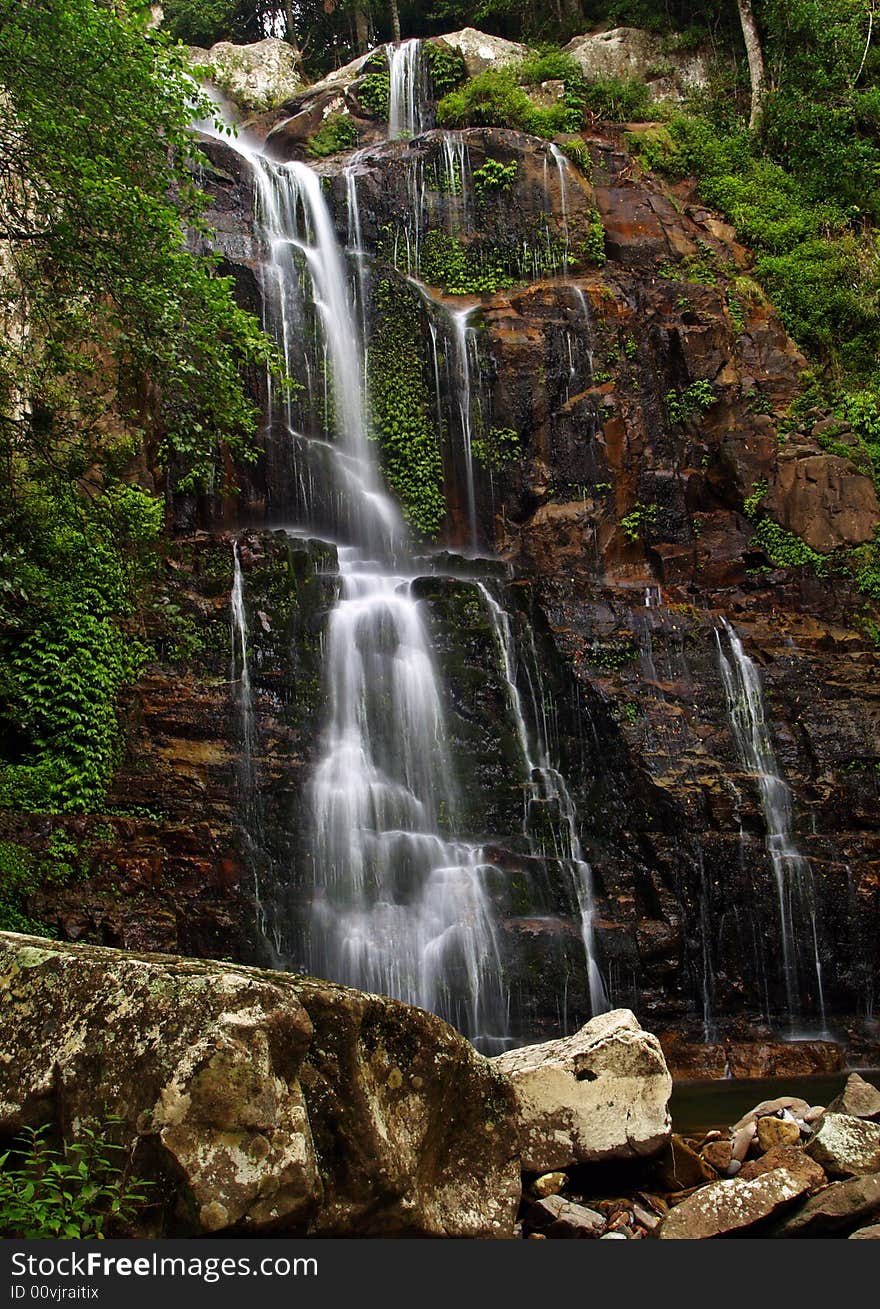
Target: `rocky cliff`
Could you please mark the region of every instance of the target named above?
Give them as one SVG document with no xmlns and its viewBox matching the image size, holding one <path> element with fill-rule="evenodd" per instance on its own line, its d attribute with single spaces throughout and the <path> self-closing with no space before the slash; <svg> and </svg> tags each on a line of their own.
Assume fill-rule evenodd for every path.
<svg viewBox="0 0 880 1309">
<path fill-rule="evenodd" d="M 786 846 L 809 864 L 808 906 L 792 922 L 805 1021 L 817 1022 L 822 1004 L 861 1042 L 877 979 L 880 847 L 876 814 L 880 714 L 870 610 L 845 577 L 800 562 L 871 542 L 880 519 L 873 482 L 847 454 L 847 433 L 819 412 L 790 417 L 805 362 L 749 275 L 749 254 L 684 185 L 671 188 L 640 168 L 631 135 L 606 127 L 557 146 L 506 129 L 484 128 L 386 142 L 381 128 L 359 119 L 362 150 L 317 162 L 342 240 L 354 241 L 350 195 L 354 178 L 372 360 L 435 426 L 444 503 L 420 582 L 446 687 L 446 711 L 471 833 L 486 843 L 499 874 L 491 888 L 520 1036 L 553 1035 L 588 1016 L 575 903 L 557 864 L 522 817 L 527 775 L 498 622 L 479 582 L 508 616 L 516 682 L 533 728 L 539 718 L 576 809 L 578 836 L 594 873 L 596 948 L 612 1003 L 630 1005 L 657 1025 L 706 1034 L 735 1020 L 760 1028 L 786 1009 L 774 852 L 765 794 L 743 751 L 723 671 L 735 662 L 728 621 L 760 683 L 773 764 L 791 793 Z M 333 548 L 273 530 L 296 514 L 301 477 L 287 427 L 267 424 L 262 462 L 238 475 L 238 488 L 199 503 L 177 497 L 178 546 L 166 562 L 166 589 L 197 635 L 150 669 L 130 707 L 130 745 L 112 800 L 128 814 L 76 826 L 89 852 L 86 881 L 64 892 L 43 893 L 37 912 L 63 935 L 117 945 L 295 964 L 294 924 L 309 870 L 302 798 L 322 722 L 321 632 L 335 590 Z M 239 151 L 207 139 L 202 183 L 212 197 L 217 246 L 246 303 L 258 306 L 265 254 L 254 218 L 254 176 Z M 230 626 L 234 534 L 239 541 L 253 681 L 253 751 L 245 761 Z M 254 123 L 282 155 L 296 155 L 328 107 L 311 89 Z M 465 462 L 460 429 L 465 371 L 471 455 Z M 401 477 L 397 490 L 414 514 L 422 504 Z"/>
</svg>

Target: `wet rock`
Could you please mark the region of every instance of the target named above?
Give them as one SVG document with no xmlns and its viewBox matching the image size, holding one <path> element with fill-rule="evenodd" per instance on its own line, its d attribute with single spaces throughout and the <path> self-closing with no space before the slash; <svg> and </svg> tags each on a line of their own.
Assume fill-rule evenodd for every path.
<svg viewBox="0 0 880 1309">
<path fill-rule="evenodd" d="M 827 1112 L 843 1114 L 858 1118 L 873 1120 L 880 1119 L 880 1091 L 856 1073 L 849 1076 L 842 1092 L 829 1103 Z"/>
<path fill-rule="evenodd" d="M 880 1215 L 880 1175 L 872 1175 L 845 1181 L 835 1182 L 810 1199 L 794 1214 L 786 1219 L 775 1234 L 784 1237 L 808 1237 L 838 1234 L 862 1225 Z"/>
<path fill-rule="evenodd" d="M 776 1147 L 790 1145 L 797 1145 L 800 1141 L 801 1132 L 797 1122 L 792 1117 L 778 1117 L 774 1115 L 765 1115 L 757 1120 L 757 1134 L 758 1146 L 762 1152 L 766 1152 Z"/>
<path fill-rule="evenodd" d="M 569 1201 L 558 1195 L 552 1195 L 530 1206 L 526 1215 L 526 1220 L 529 1226 L 539 1229 L 548 1237 L 585 1238 L 594 1238 L 605 1230 L 606 1223 L 604 1217 L 597 1212 L 584 1206 Z"/>
<path fill-rule="evenodd" d="M 849 1239 L 880 1239 L 880 1224 L 875 1224 L 858 1230 L 850 1235 Z"/>
<path fill-rule="evenodd" d="M 776 1169 L 757 1178 L 745 1181 L 738 1178 L 713 1182 L 690 1195 L 672 1209 L 660 1229 L 660 1239 L 708 1239 L 750 1232 L 766 1224 L 781 1211 L 789 1207 L 808 1190 L 809 1183 L 784 1169 Z"/>
<path fill-rule="evenodd" d="M 643 1030 L 630 1010 L 618 1010 L 595 1017 L 572 1037 L 510 1051 L 492 1060 L 493 1066 L 512 1080 L 517 1100 L 523 1168 L 536 1171 L 561 1169 L 577 1163 L 651 1156 L 661 1149 L 671 1132 L 668 1106 L 672 1082 L 657 1038 Z"/>
<path fill-rule="evenodd" d="M 835 1072 L 843 1069 L 845 1062 L 845 1050 L 841 1045 L 826 1041 L 780 1042 L 766 1041 L 732 1043 L 729 1048 L 729 1066 L 731 1076 L 735 1078 L 793 1077 Z"/>
<path fill-rule="evenodd" d="M 0 989 L 5 1055 L 0 1067 L 0 1134 L 9 1137 L 24 1127 L 55 1121 L 67 1134 L 96 1116 L 118 1115 L 113 1131 L 146 1175 L 158 1176 L 172 1197 L 161 1218 L 165 1233 L 280 1230 L 327 1235 L 510 1236 L 520 1192 L 509 1084 L 448 1025 L 419 1009 L 317 980 L 211 962 L 127 953 L 0 933 Z"/>
<path fill-rule="evenodd" d="M 779 450 L 775 488 L 769 507 L 782 526 L 800 536 L 815 550 L 826 553 L 842 546 L 858 545 L 872 539 L 880 511 L 874 486 L 870 478 L 858 470 L 852 462 L 837 455 L 816 452 L 811 448 L 783 448 Z"/>
<path fill-rule="evenodd" d="M 876 1172 L 880 1169 L 880 1125 L 854 1117 L 826 1111 L 804 1149 L 832 1176 L 840 1177 Z"/>
<path fill-rule="evenodd" d="M 272 37 L 268 37 L 258 42 L 247 45 L 237 45 L 225 41 L 217 43 L 207 51 L 191 48 L 191 61 L 197 65 L 209 65 L 212 70 L 209 80 L 245 110 L 264 111 L 279 106 L 296 94 L 303 84 L 295 50 L 288 42 Z"/>
<path fill-rule="evenodd" d="M 737 1175 L 742 1180 L 751 1180 L 777 1168 L 784 1168 L 796 1176 L 805 1179 L 809 1184 L 810 1191 L 814 1192 L 827 1184 L 827 1178 L 823 1169 L 797 1145 L 776 1145 L 759 1157 L 744 1164 Z"/>
</svg>

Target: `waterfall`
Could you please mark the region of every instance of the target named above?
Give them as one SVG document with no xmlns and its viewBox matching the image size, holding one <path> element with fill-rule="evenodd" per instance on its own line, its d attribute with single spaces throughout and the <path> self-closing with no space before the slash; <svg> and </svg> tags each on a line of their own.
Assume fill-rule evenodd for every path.
<svg viewBox="0 0 880 1309">
<path fill-rule="evenodd" d="M 449 371 L 450 392 L 455 398 L 465 479 L 468 524 L 471 548 L 476 549 L 478 538 L 473 445 L 474 427 L 473 420 L 474 398 L 473 378 L 478 366 L 476 331 L 468 324 L 474 306 L 446 310 L 451 334 L 450 345 Z"/>
<path fill-rule="evenodd" d="M 716 633 L 720 669 L 733 734 L 742 762 L 757 782 L 766 831 L 766 844 L 774 875 L 779 914 L 783 973 L 789 1019 L 794 1019 L 801 1011 L 801 976 L 805 969 L 813 974 L 816 1005 L 823 1028 L 825 1015 L 812 871 L 808 861 L 797 850 L 791 834 L 792 811 L 790 790 L 780 774 L 767 725 L 759 672 L 730 623 L 721 619 L 733 661 L 725 653 L 719 629 Z"/>
<path fill-rule="evenodd" d="M 548 155 L 555 165 L 559 179 L 560 193 L 560 209 L 563 233 L 563 253 L 561 273 L 564 277 L 567 272 L 569 263 L 570 243 L 568 216 L 567 178 L 566 173 L 568 162 L 556 144 L 550 143 L 547 147 L 547 154 L 544 161 L 544 186 L 545 194 L 549 196 Z M 549 226 L 548 228 L 548 251 L 553 255 L 549 242 Z"/>
<path fill-rule="evenodd" d="M 570 877 L 580 916 L 591 1007 L 593 1015 L 606 1011 L 609 1006 L 605 986 L 595 956 L 593 925 L 594 903 L 592 870 L 584 855 L 578 834 L 576 809 L 564 777 L 551 763 L 547 730 L 543 710 L 544 692 L 539 680 L 537 689 L 541 707 L 534 705 L 535 746 L 532 746 L 521 694 L 516 680 L 516 652 L 510 616 L 483 582 L 476 582 L 477 587 L 485 602 L 501 657 L 501 663 L 509 706 L 516 729 L 530 800 L 549 802 L 559 815 L 559 822 L 553 824 L 552 849 L 535 850 L 535 841 L 529 829 L 528 806 L 524 818 L 524 834 L 534 852 L 555 857 L 563 863 Z M 533 674 L 539 678 L 536 660 Z"/>
<path fill-rule="evenodd" d="M 319 533 L 328 523 L 328 494 L 337 544 L 338 596 L 328 620 L 324 674 L 328 713 L 309 789 L 311 888 L 295 965 L 364 989 L 388 993 L 441 1014 L 489 1052 L 507 1045 L 508 1005 L 486 880 L 490 872 L 481 847 L 458 836 L 459 808 L 449 755 L 440 686 L 423 613 L 408 567 L 411 548 L 397 508 L 384 489 L 370 434 L 366 401 L 364 341 L 342 253 L 317 174 L 301 163 L 275 164 L 239 142 L 229 142 L 251 163 L 257 192 L 257 211 L 269 257 L 266 287 L 275 307 L 271 317 L 290 368 L 297 364 L 296 338 L 284 309 L 296 296 L 303 272 L 323 352 L 330 441 L 291 433 L 310 459 L 317 448 L 329 490 L 303 497 L 301 529 Z M 356 254 L 360 241 L 354 174 L 347 178 L 349 241 Z M 233 590 L 232 609 L 244 623 L 240 567 Z"/>
<path fill-rule="evenodd" d="M 422 40 L 410 39 L 396 46 L 390 45 L 386 47 L 389 64 L 390 82 L 389 139 L 410 138 L 422 132 L 427 125 L 427 74 L 422 52 Z"/>
</svg>

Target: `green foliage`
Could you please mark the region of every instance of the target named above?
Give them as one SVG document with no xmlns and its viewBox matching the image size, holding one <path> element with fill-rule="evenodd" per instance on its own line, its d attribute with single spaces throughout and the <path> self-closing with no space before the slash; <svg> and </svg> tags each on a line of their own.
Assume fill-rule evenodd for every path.
<svg viewBox="0 0 880 1309">
<path fill-rule="evenodd" d="M 472 448 L 474 456 L 483 466 L 498 472 L 508 463 L 518 458 L 521 453 L 521 436 L 515 429 L 492 427 L 484 435 L 473 439 Z"/>
<path fill-rule="evenodd" d="M 584 261 L 600 267 L 606 263 L 605 242 L 605 230 L 600 212 L 595 208 L 590 212 L 589 226 L 585 237 L 581 245 L 579 252 Z"/>
<path fill-rule="evenodd" d="M 445 45 L 428 42 L 423 47 L 423 52 L 427 65 L 435 98 L 441 98 L 457 87 L 467 76 L 465 61 L 460 51 Z"/>
<path fill-rule="evenodd" d="M 164 24 L 174 39 L 189 45 L 209 46 L 221 39 L 242 39 L 242 25 L 239 20 L 240 0 L 163 0 Z"/>
<path fill-rule="evenodd" d="M 0 1156 L 0 1236 L 19 1239 L 98 1238 L 111 1235 L 125 1235 L 147 1202 L 151 1183 L 133 1176 L 125 1148 L 113 1142 L 106 1133 L 117 1120 L 109 1119 L 105 1125 L 79 1124 L 78 1140 L 54 1148 L 47 1128 L 26 1129 L 11 1150 Z"/>
<path fill-rule="evenodd" d="M 147 657 L 147 646 L 127 627 L 152 576 L 155 563 L 154 544 L 162 526 L 162 503 L 137 487 L 107 481 L 94 497 L 88 497 L 59 477 L 31 486 L 0 522 L 22 545 L 12 558 L 0 637 L 0 721 L 5 722 L 6 757 L 0 756 L 0 806 L 55 811 L 84 810 L 101 803 L 121 747 L 116 704 L 121 689 L 136 679 Z"/>
<path fill-rule="evenodd" d="M 585 82 L 576 62 L 560 50 L 545 50 L 531 54 L 518 65 L 500 69 L 487 69 L 444 97 L 437 106 L 437 121 L 440 126 L 458 128 L 470 126 L 499 125 L 549 139 L 559 133 L 579 131 L 584 122 Z M 523 86 L 559 79 L 566 83 L 563 101 L 549 107 L 536 105 Z"/>
<path fill-rule="evenodd" d="M 603 77 L 586 84 L 584 98 L 585 107 L 598 119 L 619 122 L 635 122 L 648 120 L 656 115 L 649 89 L 645 83 L 635 79 L 611 77 Z"/>
<path fill-rule="evenodd" d="M 630 513 L 620 520 L 620 525 L 628 541 L 635 542 L 641 539 L 656 522 L 658 514 L 658 506 L 654 504 L 646 505 L 637 500 Z"/>
<path fill-rule="evenodd" d="M 442 288 L 447 294 L 458 295 L 490 293 L 512 286 L 515 282 L 509 271 L 502 251 L 489 251 L 465 246 L 457 237 L 436 229 L 429 232 L 425 238 L 421 253 L 421 276 L 429 285 Z"/>
<path fill-rule="evenodd" d="M 390 110 L 390 74 L 386 71 L 369 72 L 359 83 L 357 89 L 358 102 L 377 120 L 387 122 Z"/>
<path fill-rule="evenodd" d="M 561 143 L 560 148 L 562 152 L 586 178 L 590 179 L 592 175 L 592 161 L 588 147 L 581 137 L 573 137 Z"/>
<path fill-rule="evenodd" d="M 509 191 L 515 183 L 519 164 L 515 161 L 505 164 L 493 158 L 487 158 L 485 164 L 474 171 L 473 176 L 474 191 L 478 201 L 485 201 L 490 194 L 498 195 Z"/>
<path fill-rule="evenodd" d="M 56 830 L 46 845 L 44 857 L 39 857 L 23 846 L 13 841 L 0 840 L 0 930 L 50 937 L 56 934 L 45 924 L 28 913 L 28 902 L 32 896 L 45 887 L 59 888 L 67 885 L 76 878 L 80 870 L 80 848 L 61 830 Z"/>
<path fill-rule="evenodd" d="M 829 568 L 829 556 L 816 552 L 799 537 L 783 528 L 769 517 L 762 517 L 757 524 L 752 544 L 760 547 L 774 565 L 781 567 L 810 567 L 819 577 L 827 575 Z"/>
<path fill-rule="evenodd" d="M 358 143 L 358 132 L 350 117 L 341 113 L 327 115 L 316 133 L 308 142 L 308 154 L 313 157 L 324 157 L 355 148 Z"/>
<path fill-rule="evenodd" d="M 711 383 L 703 378 L 692 383 L 686 389 L 667 392 L 665 402 L 670 424 L 683 424 L 691 418 L 708 410 L 715 403 L 716 397 Z"/>
<path fill-rule="evenodd" d="M 754 484 L 752 492 L 744 501 L 744 513 L 751 521 L 755 521 L 762 512 L 762 506 L 768 490 L 767 480 L 762 479 Z"/>
<path fill-rule="evenodd" d="M 419 303 L 413 292 L 383 279 L 376 293 L 376 306 L 380 315 L 372 336 L 369 357 L 369 388 L 373 430 L 382 450 L 382 460 L 387 479 L 400 500 L 408 523 L 427 539 L 436 535 L 446 517 L 441 450 L 432 417 L 431 396 L 423 370 Z"/>
</svg>

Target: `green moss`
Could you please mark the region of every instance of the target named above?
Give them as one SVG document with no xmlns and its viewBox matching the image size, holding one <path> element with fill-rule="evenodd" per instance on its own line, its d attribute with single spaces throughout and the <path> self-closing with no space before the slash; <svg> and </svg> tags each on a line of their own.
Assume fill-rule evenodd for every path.
<svg viewBox="0 0 880 1309">
<path fill-rule="evenodd" d="M 565 141 L 560 144 L 561 151 L 574 165 L 582 175 L 588 179 L 592 178 L 592 161 L 588 146 L 580 137 L 573 137 L 572 139 Z"/>
<path fill-rule="evenodd" d="M 515 283 L 506 265 L 503 252 L 466 247 L 456 236 L 434 229 L 427 234 L 421 252 L 421 276 L 429 285 L 440 287 L 449 294 L 457 295 L 491 293 L 511 286 Z"/>
<path fill-rule="evenodd" d="M 69 860 L 78 858 L 80 848 L 66 836 L 63 830 L 57 830 L 50 839 L 46 851 L 47 857 L 39 857 L 23 846 L 12 841 L 0 840 L 0 930 L 52 937 L 54 933 L 45 923 L 31 916 L 28 910 L 28 900 L 45 887 L 64 887 L 77 877 L 78 867 Z"/>
<path fill-rule="evenodd" d="M 400 500 L 408 523 L 426 538 L 437 535 L 446 514 L 441 453 L 431 414 L 431 398 L 422 363 L 420 312 L 418 298 L 410 291 L 383 279 L 379 285 L 375 300 L 379 317 L 372 336 L 369 357 L 369 387 L 374 433 L 382 448 L 383 464 L 388 481 Z"/>
<path fill-rule="evenodd" d="M 772 563 L 779 567 L 809 567 L 820 577 L 827 576 L 830 566 L 830 557 L 815 551 L 796 535 L 786 530 L 770 518 L 764 516 L 757 524 L 752 544 L 760 546 Z"/>
<path fill-rule="evenodd" d="M 317 132 L 310 140 L 307 147 L 309 155 L 313 157 L 326 157 L 356 147 L 358 143 L 358 132 L 350 117 L 341 113 L 329 114 Z"/>
</svg>

